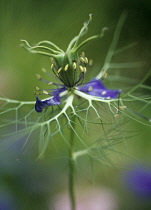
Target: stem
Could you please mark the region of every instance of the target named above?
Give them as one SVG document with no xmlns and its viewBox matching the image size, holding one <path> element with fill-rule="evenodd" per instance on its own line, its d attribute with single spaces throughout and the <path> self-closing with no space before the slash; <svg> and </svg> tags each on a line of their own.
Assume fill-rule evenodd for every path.
<svg viewBox="0 0 151 210">
<path fill-rule="evenodd" d="M 76 209 L 75 205 L 76 207 L 75 202 L 75 198 L 74 183 L 74 174 L 75 170 L 74 157 L 73 158 L 74 152 L 74 135 L 75 137 L 74 133 L 73 129 L 72 129 L 71 132 L 70 138 L 69 141 L 70 145 L 69 152 L 69 175 L 68 179 L 69 183 L 68 182 L 69 186 L 68 184 L 69 190 L 69 194 L 70 200 L 71 210 L 75 210 Z M 72 127 L 73 128 L 74 127 L 75 127 L 75 123 L 72 123 Z"/>
</svg>

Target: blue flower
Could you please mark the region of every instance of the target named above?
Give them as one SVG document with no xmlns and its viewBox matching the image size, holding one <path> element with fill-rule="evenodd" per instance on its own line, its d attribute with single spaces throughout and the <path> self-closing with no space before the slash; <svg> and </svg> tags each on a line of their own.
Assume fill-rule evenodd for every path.
<svg viewBox="0 0 151 210">
<path fill-rule="evenodd" d="M 151 198 L 151 169 L 147 169 L 143 167 L 135 167 L 134 169 L 127 172 L 124 176 L 125 181 L 126 185 L 127 187 L 128 185 L 129 190 L 138 196 L 146 198 Z"/>
<path fill-rule="evenodd" d="M 56 85 L 57 89 L 49 91 L 37 89 L 44 92 L 42 93 L 51 96 L 45 100 L 40 100 L 37 96 L 36 99 L 35 110 L 38 112 L 42 112 L 43 109 L 49 106 L 60 105 L 62 96 L 66 95 L 70 95 L 72 94 L 77 95 L 91 101 L 96 99 L 101 101 L 105 99 L 112 100 L 116 98 L 121 91 L 119 90 L 112 90 L 105 87 L 101 81 L 101 77 L 103 77 L 103 74 L 106 74 L 107 69 L 102 70 L 98 76 L 87 83 L 82 85 L 86 73 L 87 73 L 89 65 L 89 61 L 84 52 L 79 56 L 79 50 L 86 44 L 95 39 L 102 37 L 107 28 L 103 28 L 100 34 L 90 37 L 85 40 L 81 43 L 80 42 L 81 37 L 88 31 L 88 26 L 92 18 L 92 15 L 90 15 L 88 21 L 85 22 L 84 25 L 77 36 L 72 39 L 67 48 L 65 52 L 53 43 L 49 41 L 41 41 L 36 45 L 32 47 L 26 40 L 22 40 L 23 46 L 25 49 L 32 53 L 35 53 L 51 57 L 52 61 L 51 68 L 52 72 L 54 73 L 56 77 L 62 84 L 58 84 L 51 82 L 42 79 L 40 75 L 37 75 L 38 79 L 48 84 Z M 43 71 L 49 75 L 51 74 L 45 70 Z"/>
<path fill-rule="evenodd" d="M 111 90 L 106 88 L 101 81 L 96 79 L 92 79 L 91 81 L 83 85 L 77 86 L 73 88 L 73 92 L 75 89 L 79 91 L 83 92 L 89 95 L 104 99 L 115 99 L 117 96 L 121 91 L 122 90 Z M 43 108 L 45 108 L 49 106 L 58 105 L 61 103 L 60 100 L 60 93 L 65 92 L 67 89 L 67 87 L 63 86 L 62 88 L 58 88 L 58 89 L 52 92 L 52 96 L 53 95 L 50 99 L 43 100 L 39 100 L 37 96 L 36 99 L 35 110 L 38 112 L 42 112 Z"/>
</svg>

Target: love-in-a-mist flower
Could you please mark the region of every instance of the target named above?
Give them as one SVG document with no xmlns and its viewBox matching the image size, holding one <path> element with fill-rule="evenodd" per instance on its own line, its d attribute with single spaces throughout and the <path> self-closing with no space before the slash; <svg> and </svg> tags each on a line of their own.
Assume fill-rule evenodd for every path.
<svg viewBox="0 0 151 210">
<path fill-rule="evenodd" d="M 1 97 L 2 103 L 2 111 L 0 115 L 4 117 L 4 124 L 0 127 L 14 126 L 15 135 L 26 135 L 26 140 L 23 149 L 31 139 L 34 145 L 34 141 L 39 143 L 39 157 L 42 157 L 45 152 L 48 145 L 56 136 L 60 135 L 67 145 L 69 144 L 68 137 L 69 133 L 74 134 L 79 141 L 78 148 L 75 149 L 73 156 L 74 160 L 83 155 L 88 155 L 96 159 L 102 160 L 103 157 L 106 157 L 104 153 L 109 153 L 114 150 L 113 146 L 123 140 L 127 137 L 127 132 L 121 127 L 124 123 L 120 123 L 124 116 L 128 116 L 140 122 L 142 121 L 135 118 L 138 117 L 147 121 L 142 123 L 147 125 L 151 122 L 150 118 L 144 117 L 143 113 L 148 107 L 150 103 L 150 95 L 144 97 L 141 91 L 150 90 L 150 87 L 144 85 L 145 80 L 150 76 L 151 70 L 138 82 L 127 85 L 127 90 L 120 94 L 121 90 L 114 86 L 115 89 L 111 89 L 106 85 L 102 84 L 107 76 L 107 70 L 115 68 L 120 69 L 127 68 L 140 67 L 140 63 L 129 63 L 123 62 L 114 63 L 112 59 L 114 55 L 119 56 L 117 55 L 130 47 L 128 46 L 116 49 L 124 21 L 126 17 L 125 11 L 121 16 L 118 22 L 109 48 L 104 60 L 102 67 L 100 65 L 100 70 L 93 67 L 92 60 L 87 58 L 86 54 L 82 52 L 85 45 L 92 41 L 102 37 L 107 28 L 103 28 L 100 34 L 88 38 L 83 41 L 80 39 L 87 33 L 89 24 L 92 18 L 91 14 L 88 20 L 84 24 L 78 35 L 72 39 L 65 51 L 61 49 L 50 41 L 42 41 L 31 47 L 27 41 L 22 40 L 22 46 L 27 50 L 32 53 L 48 56 L 51 60 L 51 67 L 48 71 L 44 69 L 41 70 L 49 77 L 48 81 L 39 74 L 35 76 L 42 82 L 40 87 L 36 87 L 36 101 L 23 101 L 13 100 Z M 114 84 L 121 85 L 121 78 L 127 83 L 129 80 L 118 75 L 107 77 L 114 80 Z M 5 114 L 15 112 L 15 117 L 14 121 L 7 121 Z M 142 104 L 141 113 L 136 103 Z M 131 103 L 133 100 L 133 105 L 134 111 L 131 111 Z M 71 132 L 65 133 L 66 129 L 70 129 Z M 90 78 L 90 71 L 94 76 Z M 87 136 L 91 138 L 91 145 Z M 84 77 L 88 72 L 88 77 Z M 134 116 L 130 115 L 131 112 Z M 134 108 L 134 102 L 136 105 Z M 87 79 L 89 77 L 89 82 Z"/>
<path fill-rule="evenodd" d="M 41 101 L 37 96 L 36 99 L 35 110 L 38 112 L 42 112 L 44 108 L 50 106 L 59 105 L 63 97 L 67 102 L 68 106 L 72 106 L 72 102 L 75 96 L 79 96 L 89 101 L 89 102 L 93 100 L 99 101 L 110 100 L 115 99 L 121 91 L 119 90 L 112 90 L 105 87 L 101 80 L 101 79 L 106 77 L 106 72 L 104 69 L 98 77 L 91 79 L 88 83 L 83 83 L 86 72 L 87 73 L 90 63 L 84 52 L 79 55 L 79 50 L 86 44 L 91 41 L 95 39 L 100 38 L 104 35 L 104 33 L 107 28 L 104 28 L 99 35 L 92 36 L 80 43 L 80 38 L 86 33 L 88 29 L 88 25 L 92 18 L 91 14 L 88 21 L 84 23 L 84 25 L 81 30 L 78 36 L 75 37 L 70 43 L 66 51 L 64 51 L 54 44 L 52 42 L 46 41 L 39 42 L 36 46 L 32 47 L 29 45 L 27 41 L 23 40 L 21 41 L 25 44 L 24 47 L 31 52 L 48 56 L 52 58 L 51 70 L 55 75 L 59 83 L 56 83 L 42 79 L 38 73 L 37 78 L 42 81 L 43 81 L 49 85 L 53 85 L 57 87 L 54 89 L 50 89 L 44 90 L 37 87 L 37 90 L 41 91 L 45 94 L 49 96 L 49 97 Z M 49 74 L 46 70 L 42 70 L 48 74 Z"/>
<path fill-rule="evenodd" d="M 151 198 L 151 168 L 147 168 L 138 166 L 135 166 L 134 169 L 130 170 L 131 171 L 126 171 L 124 175 L 124 181 L 129 190 L 133 193 L 142 198 Z"/>
</svg>

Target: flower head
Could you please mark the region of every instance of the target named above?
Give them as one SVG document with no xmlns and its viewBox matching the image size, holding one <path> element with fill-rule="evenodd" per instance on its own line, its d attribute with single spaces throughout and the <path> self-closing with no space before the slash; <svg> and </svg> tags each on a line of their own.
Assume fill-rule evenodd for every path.
<svg viewBox="0 0 151 210">
<path fill-rule="evenodd" d="M 123 128 L 120 127 L 125 123 L 120 124 L 120 121 L 123 120 L 123 116 L 128 116 L 137 121 L 142 122 L 129 114 L 129 112 L 151 123 L 151 119 L 130 110 L 130 102 L 132 101 L 136 103 L 145 103 L 141 109 L 143 111 L 148 108 L 150 101 L 150 96 L 144 98 L 140 89 L 150 90 L 149 86 L 143 85 L 146 80 L 150 75 L 150 70 L 142 79 L 142 80 L 133 87 L 129 87 L 128 91 L 118 97 L 121 91 L 115 88 L 115 90 L 108 88 L 104 83 L 103 79 L 106 78 L 108 70 L 113 67 L 120 68 L 129 68 L 130 64 L 122 63 L 118 62 L 118 64 L 111 62 L 114 55 L 124 51 L 128 47 L 124 47 L 121 49 L 116 51 L 116 49 L 124 21 L 126 17 L 126 13 L 124 12 L 118 22 L 108 51 L 105 57 L 104 63 L 98 74 L 91 78 L 89 82 L 85 82 L 85 75 L 92 69 L 92 63 L 81 50 L 83 46 L 91 41 L 102 37 L 106 28 L 103 29 L 100 34 L 92 36 L 81 42 L 81 38 L 88 30 L 88 26 L 92 18 L 91 14 L 89 20 L 85 22 L 80 32 L 76 37 L 72 39 L 65 52 L 53 43 L 49 41 L 42 41 L 34 46 L 30 46 L 28 42 L 22 39 L 22 46 L 27 50 L 32 53 L 43 55 L 50 57 L 52 62 L 50 71 L 42 70 L 46 75 L 53 77 L 51 71 L 55 74 L 56 82 L 51 80 L 45 80 L 38 73 L 36 76 L 38 80 L 47 84 L 47 89 L 36 87 L 36 101 L 24 101 L 12 100 L 5 98 L 0 98 L 2 101 L 2 111 L 0 114 L 3 115 L 13 111 L 15 112 L 15 120 L 12 122 L 5 122 L 2 127 L 13 125 L 18 135 L 27 135 L 25 143 L 23 146 L 22 150 L 27 146 L 27 142 L 31 139 L 39 140 L 39 158 L 43 156 L 50 141 L 55 136 L 59 134 L 68 145 L 67 137 L 65 134 L 65 129 L 70 129 L 76 136 L 80 144 L 79 149 L 74 151 L 73 158 L 74 160 L 84 155 L 90 155 L 91 157 L 99 160 L 104 157 L 106 162 L 106 156 L 103 154 L 115 150 L 110 148 L 125 139 L 126 134 Z M 92 134 L 92 129 L 102 134 L 94 138 L 92 142 L 87 142 L 85 136 Z M 121 78 L 120 76 L 114 77 L 114 81 L 119 82 Z M 41 95 L 46 95 L 45 99 L 39 97 Z M 10 109 L 6 109 L 7 104 L 10 105 Z M 123 80 L 127 83 L 127 77 Z M 33 134 L 37 136 L 37 138 L 33 138 Z M 32 108 L 35 103 L 35 110 Z M 79 127 L 75 130 L 75 125 Z M 138 96 L 136 93 L 138 90 Z M 143 122 L 143 124 L 149 124 Z M 14 139 L 16 140 L 16 135 Z"/>
<path fill-rule="evenodd" d="M 138 196 L 142 197 L 146 197 L 151 198 L 151 169 L 142 167 L 135 167 L 133 170 L 129 171 L 126 172 L 124 176 L 125 182 L 129 189 Z"/>
<path fill-rule="evenodd" d="M 94 96 L 103 99 L 115 99 L 117 96 L 121 91 L 119 90 L 112 90 L 108 89 L 103 85 L 101 81 L 96 79 L 92 79 L 91 81 L 83 85 L 77 86 L 74 87 L 73 90 L 70 88 L 69 90 L 66 86 L 61 87 L 63 88 L 58 88 L 57 90 L 47 94 L 54 95 L 49 99 L 43 100 L 39 100 L 37 96 L 36 99 L 35 110 L 38 112 L 42 112 L 43 108 L 50 106 L 57 105 L 58 105 L 62 102 L 60 102 L 60 97 L 62 92 L 67 93 L 67 89 L 70 94 L 71 91 L 77 90 L 87 94 L 88 95 Z"/>
<path fill-rule="evenodd" d="M 84 52 L 79 56 L 78 52 L 84 45 L 93 40 L 102 37 L 104 33 L 107 28 L 104 28 L 100 34 L 90 37 L 81 43 L 79 43 L 80 38 L 87 32 L 89 24 L 92 18 L 92 15 L 90 15 L 88 21 L 85 22 L 80 32 L 70 43 L 65 52 L 57 46 L 51 42 L 45 41 L 39 42 L 36 46 L 32 47 L 29 45 L 27 41 L 23 40 L 21 41 L 26 44 L 25 48 L 32 53 L 36 53 L 49 56 L 53 59 L 52 62 L 51 69 L 57 78 L 62 84 L 53 83 L 49 81 L 46 83 L 57 86 L 57 89 L 43 90 L 37 89 L 43 92 L 43 94 L 49 95 L 49 99 L 41 100 L 37 97 L 36 98 L 35 110 L 38 112 L 42 112 L 43 109 L 49 106 L 60 105 L 62 96 L 71 94 L 78 95 L 86 99 L 90 96 L 94 99 L 96 98 L 100 100 L 111 100 L 116 98 L 121 91 L 119 90 L 111 90 L 106 88 L 103 84 L 100 78 L 93 78 L 90 82 L 83 84 L 85 74 L 87 73 L 87 66 L 89 65 L 89 61 Z M 37 79 L 44 81 L 39 74 Z M 80 94 L 80 92 L 83 93 L 85 94 Z"/>
</svg>

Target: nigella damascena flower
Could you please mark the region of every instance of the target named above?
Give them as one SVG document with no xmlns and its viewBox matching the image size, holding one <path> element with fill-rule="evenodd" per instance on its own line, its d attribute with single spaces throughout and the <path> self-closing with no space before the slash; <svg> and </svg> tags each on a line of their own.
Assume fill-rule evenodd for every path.
<svg viewBox="0 0 151 210">
<path fill-rule="evenodd" d="M 66 87 L 65 85 L 60 88 L 59 88 L 51 93 L 48 93 L 46 94 L 53 95 L 50 99 L 43 100 L 39 100 L 39 99 L 37 96 L 36 99 L 35 110 L 38 112 L 42 112 L 42 109 L 48 106 L 58 105 L 60 104 L 60 100 L 61 94 L 62 92 L 62 95 L 67 94 L 67 90 L 70 93 L 75 93 L 75 94 L 87 99 L 89 97 L 86 95 L 89 95 L 97 97 L 99 99 L 115 99 L 116 97 L 120 92 L 120 90 L 111 90 L 106 88 L 102 83 L 102 82 L 96 79 L 94 79 L 89 82 L 81 86 L 74 86 L 73 89 L 68 89 L 67 85 Z M 82 94 L 83 93 L 85 94 Z"/>
<path fill-rule="evenodd" d="M 2 109 L 1 116 L 15 111 L 15 118 L 13 122 L 6 122 L 6 116 L 2 127 L 13 125 L 17 135 L 22 134 L 27 136 L 23 147 L 24 149 L 30 139 L 34 139 L 36 142 L 39 141 L 39 157 L 43 156 L 49 143 L 55 136 L 60 135 L 68 145 L 68 137 L 65 133 L 66 129 L 71 129 L 71 133 L 75 134 L 79 141 L 80 149 L 76 150 L 73 155 L 74 160 L 83 155 L 89 155 L 94 158 L 99 159 L 105 157 L 104 152 L 116 151 L 112 147 L 126 138 L 127 132 L 121 127 L 125 123 L 119 124 L 127 116 L 136 121 L 141 122 L 140 120 L 130 115 L 131 113 L 140 118 L 146 120 L 150 123 L 151 119 L 143 116 L 143 112 L 147 109 L 150 102 L 150 96 L 143 97 L 141 90 L 151 90 L 144 83 L 150 75 L 150 71 L 143 77 L 139 83 L 132 82 L 130 87 L 129 80 L 118 75 L 109 77 L 118 85 L 122 78 L 128 86 L 127 91 L 122 88 L 124 94 L 120 95 L 121 90 L 117 89 L 111 89 L 103 82 L 107 75 L 107 71 L 112 68 L 117 68 L 117 70 L 124 68 L 133 68 L 140 67 L 140 63 L 121 63 L 119 59 L 118 64 L 112 61 L 113 56 L 119 54 L 130 47 L 125 46 L 120 49 L 116 49 L 124 21 L 126 17 L 125 11 L 121 16 L 118 22 L 108 51 L 105 57 L 103 65 L 97 75 L 88 80 L 84 76 L 91 71 L 98 71 L 98 69 L 93 69 L 92 60 L 88 58 L 81 48 L 91 41 L 102 37 L 107 28 L 103 28 L 100 34 L 88 38 L 83 41 L 80 39 L 88 32 L 88 26 L 92 18 L 91 14 L 88 20 L 84 24 L 78 35 L 72 39 L 65 51 L 61 49 L 53 43 L 49 41 L 42 41 L 32 47 L 27 41 L 22 40 L 22 46 L 27 50 L 32 53 L 43 55 L 51 58 L 51 68 L 48 72 L 44 69 L 41 70 L 51 79 L 46 80 L 39 74 L 36 75 L 37 79 L 44 83 L 46 87 L 36 87 L 36 101 L 24 101 L 12 100 L 0 97 L 2 101 Z M 86 139 L 89 134 L 94 134 L 92 145 Z M 135 113 L 131 109 L 131 102 L 135 103 Z M 141 111 L 138 115 L 139 108 L 138 104 L 142 103 Z M 8 104 L 10 108 L 6 109 Z M 35 104 L 35 109 L 32 108 Z M 90 132 L 94 130 L 97 132 Z M 33 137 L 35 134 L 37 138 Z"/>
<path fill-rule="evenodd" d="M 141 198 L 146 197 L 151 198 L 151 169 L 140 166 L 138 168 L 138 166 L 133 169 L 129 171 L 127 171 L 124 175 L 124 180 L 126 184 L 126 185 L 129 189 L 132 192 L 138 196 L 143 197 Z"/>
<path fill-rule="evenodd" d="M 39 74 L 37 76 L 38 79 L 45 82 L 49 85 L 53 85 L 57 87 L 57 88 L 49 90 L 43 90 L 37 87 L 37 90 L 42 91 L 44 94 L 49 95 L 49 98 L 41 100 L 37 97 L 36 98 L 35 110 L 38 112 L 42 112 L 43 109 L 49 106 L 59 105 L 61 102 L 61 98 L 65 96 L 73 100 L 74 96 L 79 96 L 88 100 L 88 101 L 93 100 L 99 101 L 106 100 L 111 100 L 116 98 L 121 91 L 119 90 L 115 90 L 107 89 L 100 79 L 106 76 L 106 72 L 105 70 L 95 78 L 94 78 L 88 82 L 83 84 L 85 73 L 86 75 L 89 64 L 89 61 L 83 52 L 79 57 L 79 50 L 86 44 L 92 40 L 102 37 L 104 33 L 107 28 L 104 28 L 101 33 L 101 34 L 90 37 L 81 43 L 79 43 L 81 37 L 86 33 L 88 29 L 88 25 L 92 18 L 90 14 L 89 21 L 85 22 L 78 36 L 75 37 L 70 43 L 66 51 L 65 52 L 57 46 L 51 42 L 45 41 L 39 42 L 36 46 L 32 47 L 29 45 L 27 41 L 23 40 L 21 41 L 25 44 L 24 46 L 27 50 L 33 53 L 37 53 L 51 57 L 52 59 L 51 69 L 60 83 L 54 83 L 50 81 L 43 80 Z M 43 71 L 48 74 L 50 74 L 45 70 Z"/>
</svg>

